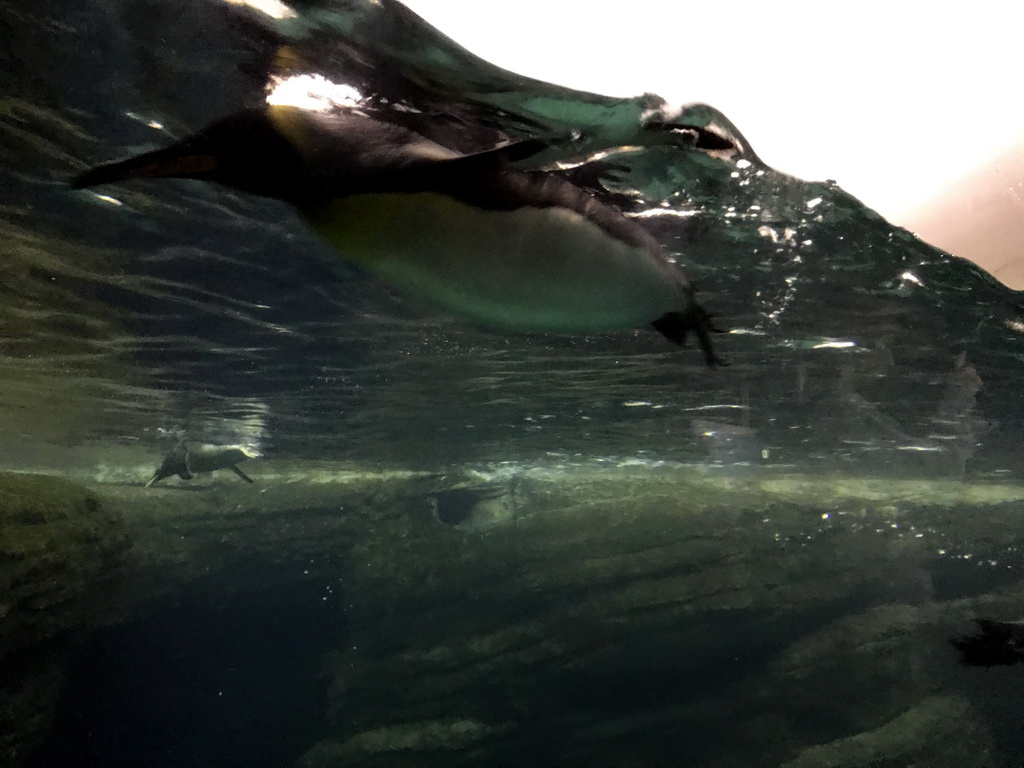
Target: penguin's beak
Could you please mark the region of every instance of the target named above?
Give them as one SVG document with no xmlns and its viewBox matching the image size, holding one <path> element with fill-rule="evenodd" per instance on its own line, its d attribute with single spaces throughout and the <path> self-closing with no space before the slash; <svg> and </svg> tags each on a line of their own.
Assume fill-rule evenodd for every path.
<svg viewBox="0 0 1024 768">
<path fill-rule="evenodd" d="M 216 155 L 203 151 L 192 142 L 185 141 L 163 149 L 157 150 L 124 160 L 105 164 L 95 167 L 76 178 L 71 184 L 76 190 L 129 179 L 170 177 L 183 178 L 208 178 L 219 167 L 219 161 Z"/>
</svg>

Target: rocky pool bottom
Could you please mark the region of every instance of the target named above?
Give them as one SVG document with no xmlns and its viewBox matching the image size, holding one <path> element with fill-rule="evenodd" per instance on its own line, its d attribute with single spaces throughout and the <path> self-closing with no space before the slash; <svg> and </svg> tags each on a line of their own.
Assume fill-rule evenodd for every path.
<svg viewBox="0 0 1024 768">
<path fill-rule="evenodd" d="M 284 766 L 302 768 L 361 766 L 732 766 L 1008 768 L 1024 760 L 1022 665 L 988 669 L 960 664 L 951 639 L 971 632 L 973 617 L 1024 618 L 1024 554 L 1020 550 L 1024 486 L 993 479 L 971 483 L 797 474 L 776 469 L 598 464 L 432 473 L 278 461 L 245 463 L 252 486 L 226 473 L 143 489 L 152 466 L 120 472 L 98 470 L 61 478 L 25 473 L 0 474 L 0 763 L 7 766 Z"/>
</svg>

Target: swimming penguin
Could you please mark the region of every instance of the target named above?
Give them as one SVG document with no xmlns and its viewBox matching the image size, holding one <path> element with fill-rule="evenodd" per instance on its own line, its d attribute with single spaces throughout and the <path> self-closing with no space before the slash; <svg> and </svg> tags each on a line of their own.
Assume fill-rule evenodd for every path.
<svg viewBox="0 0 1024 768">
<path fill-rule="evenodd" d="M 535 138 L 463 156 L 377 115 L 355 110 L 321 112 L 274 104 L 266 108 L 241 112 L 169 147 L 91 169 L 73 182 L 76 189 L 137 178 L 172 177 L 214 181 L 254 194 L 281 199 L 294 205 L 320 234 L 346 256 L 394 286 L 485 326 L 535 332 L 591 333 L 621 330 L 649 324 L 677 345 L 693 331 L 709 366 L 726 364 L 714 353 L 709 334 L 718 330 L 695 298 L 693 284 L 667 260 L 660 243 L 638 223 L 554 173 L 512 167 L 548 147 Z"/>
<path fill-rule="evenodd" d="M 974 619 L 979 631 L 975 634 L 952 639 L 951 644 L 961 653 L 960 662 L 970 666 L 1009 666 L 1024 661 L 1024 622 L 995 620 L 978 617 Z"/>
<path fill-rule="evenodd" d="M 254 483 L 236 464 L 250 457 L 242 449 L 212 445 L 199 445 L 193 448 L 189 447 L 183 439 L 172 451 L 168 453 L 145 486 L 147 489 L 161 480 L 176 474 L 182 479 L 189 480 L 198 472 L 211 472 L 218 469 L 229 469 L 248 483 Z"/>
</svg>

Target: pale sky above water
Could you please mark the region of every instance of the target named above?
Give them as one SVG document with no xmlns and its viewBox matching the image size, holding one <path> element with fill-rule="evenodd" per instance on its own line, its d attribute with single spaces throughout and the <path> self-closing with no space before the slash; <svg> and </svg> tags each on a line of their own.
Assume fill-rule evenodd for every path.
<svg viewBox="0 0 1024 768">
<path fill-rule="evenodd" d="M 728 4 L 677 0 L 518 0 L 503 4 L 462 0 L 403 0 L 409 7 L 454 40 L 486 60 L 521 74 L 583 90 L 617 96 L 654 92 L 673 102 L 705 101 L 722 111 L 738 126 L 764 161 L 779 170 L 810 180 L 831 179 L 892 221 L 941 246 L 942 234 L 933 222 L 957 217 L 964 180 L 988 166 L 999 165 L 1024 145 L 1024 100 L 1020 94 L 1020 53 L 1024 39 L 1024 3 L 1007 0 L 977 0 L 973 3 L 911 0 L 862 0 L 857 3 L 828 3 L 817 0 L 734 0 Z M 1001 263 L 1013 258 L 1024 231 L 1024 203 L 1019 185 L 1007 191 L 1005 182 L 1024 179 L 1024 171 L 1002 167 L 995 196 L 1012 193 L 1008 212 L 1021 229 L 999 239 L 1015 250 L 991 257 Z M 967 233 L 960 254 L 986 265 L 981 243 L 971 252 L 979 233 Z"/>
</svg>

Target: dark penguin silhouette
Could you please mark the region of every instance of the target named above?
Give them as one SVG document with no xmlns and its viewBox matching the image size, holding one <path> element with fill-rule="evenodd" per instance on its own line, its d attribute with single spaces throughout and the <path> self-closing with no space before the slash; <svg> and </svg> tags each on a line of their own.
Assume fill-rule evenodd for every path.
<svg viewBox="0 0 1024 768">
<path fill-rule="evenodd" d="M 253 483 L 252 479 L 235 465 L 249 457 L 242 449 L 211 445 L 199 445 L 191 449 L 185 441 L 181 441 L 171 452 L 167 454 L 145 487 L 150 487 L 157 482 L 173 475 L 178 475 L 181 479 L 190 480 L 197 473 L 214 471 L 220 469 L 229 469 L 248 483 Z"/>
<path fill-rule="evenodd" d="M 709 333 L 717 331 L 684 274 L 668 261 L 658 241 L 635 221 L 555 173 L 512 167 L 547 147 L 543 141 L 529 140 L 463 156 L 381 116 L 351 109 L 322 112 L 277 105 L 235 114 L 170 147 L 92 169 L 74 181 L 76 189 L 137 178 L 174 177 L 214 181 L 258 195 L 282 199 L 296 206 L 316 230 L 345 255 L 392 285 L 485 326 L 532 332 L 595 333 L 649 325 L 679 345 L 692 331 L 709 366 L 725 364 L 713 349 Z"/>
<path fill-rule="evenodd" d="M 428 497 L 433 516 L 440 522 L 452 526 L 457 526 L 471 517 L 477 506 L 483 502 L 499 498 L 507 494 L 509 490 L 506 485 L 498 484 L 488 484 L 483 486 L 462 488 L 453 488 L 440 491 Z"/>
<path fill-rule="evenodd" d="M 977 666 L 1008 666 L 1024 661 L 1024 621 L 1001 621 L 976 617 L 975 622 L 980 630 L 975 634 L 952 639 L 951 643 L 961 654 L 961 662 L 966 665 Z"/>
</svg>

